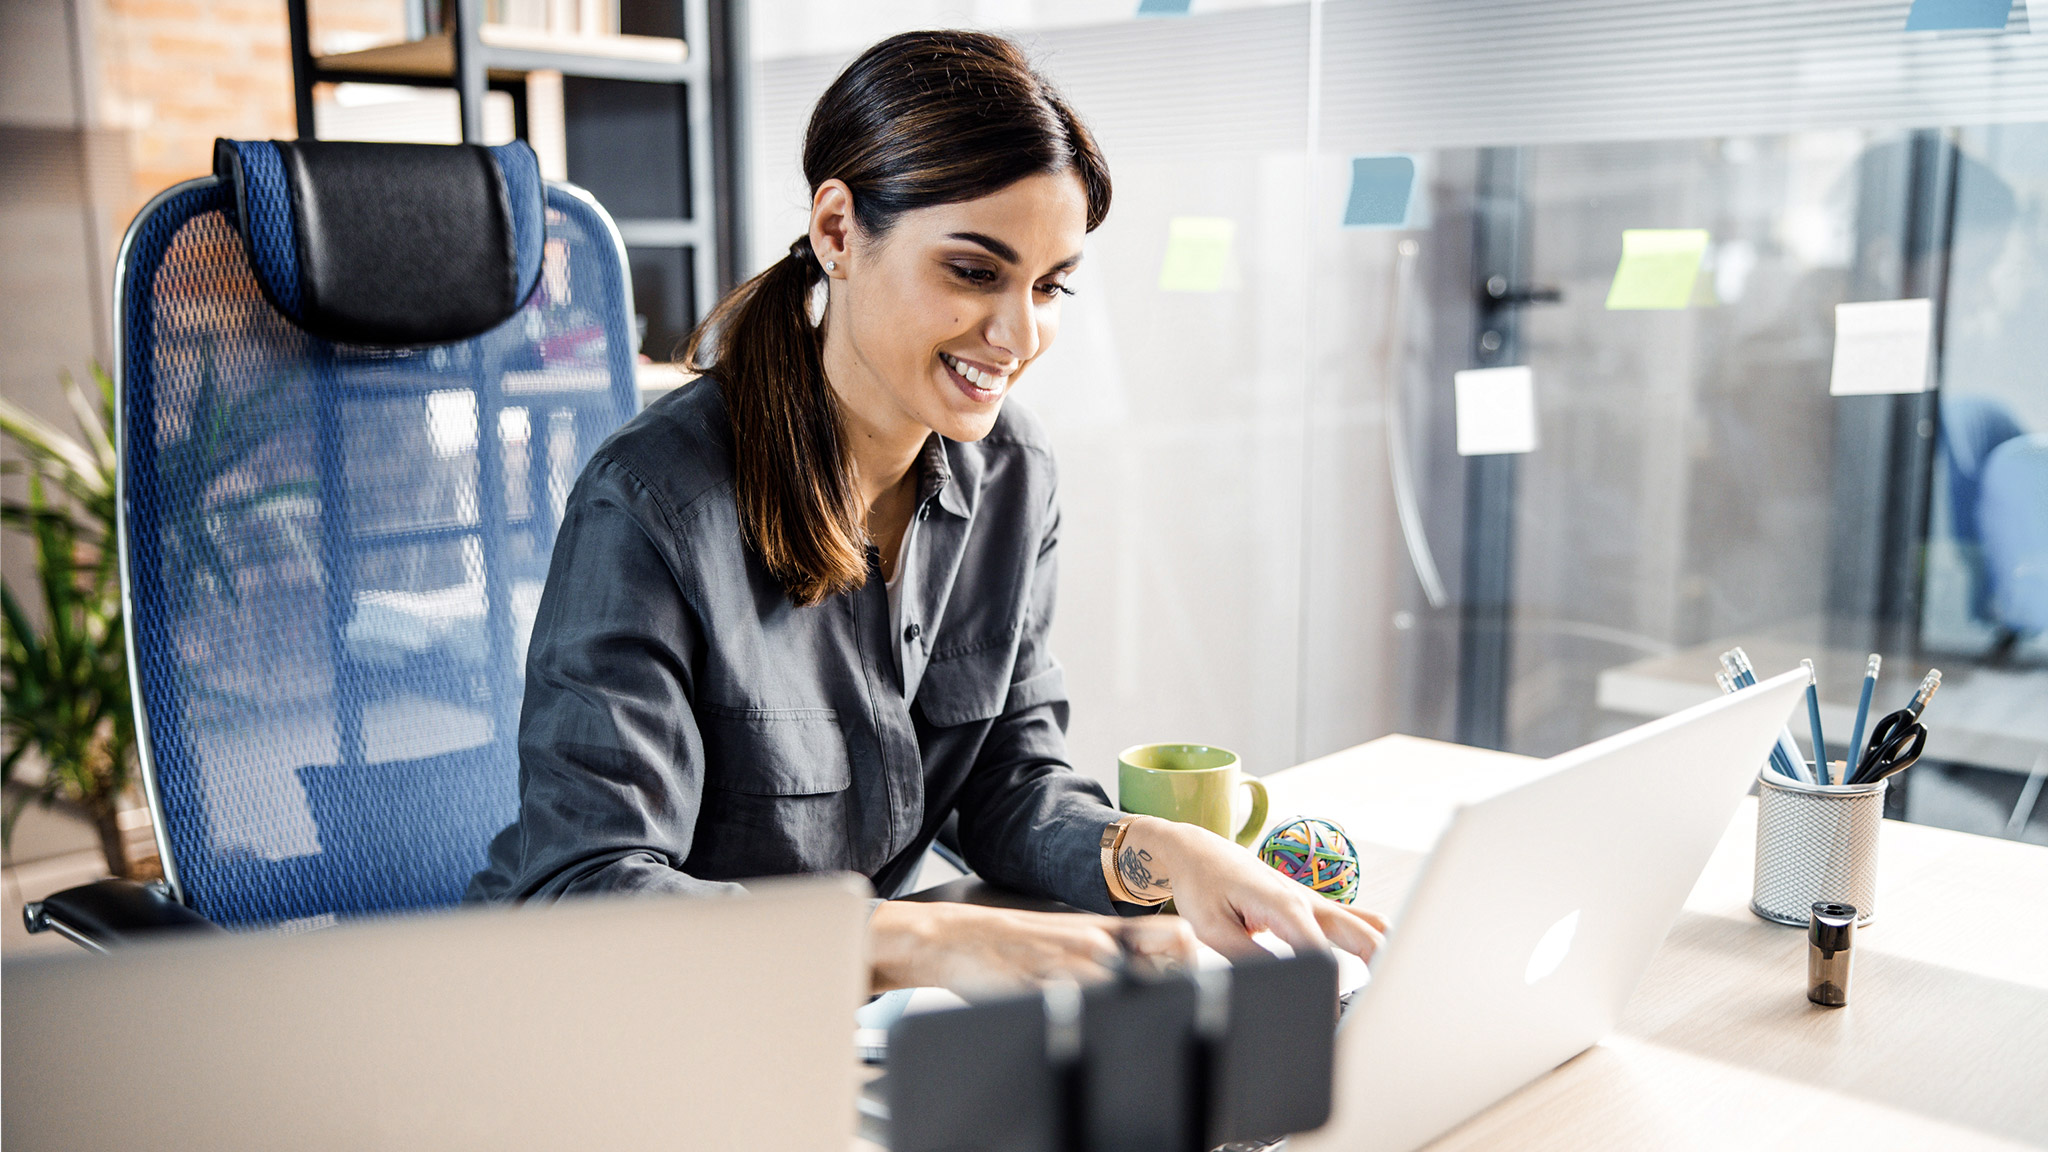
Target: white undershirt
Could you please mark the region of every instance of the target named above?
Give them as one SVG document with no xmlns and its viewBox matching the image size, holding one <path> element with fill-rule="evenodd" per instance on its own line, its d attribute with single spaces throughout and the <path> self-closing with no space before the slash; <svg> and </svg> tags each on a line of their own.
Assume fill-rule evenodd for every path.
<svg viewBox="0 0 2048 1152">
<path fill-rule="evenodd" d="M 914 511 L 900 541 L 894 575 L 885 583 L 899 677 L 904 680 L 906 698 L 914 693 L 914 687 L 907 682 L 908 663 L 905 657 L 905 645 L 918 642 L 905 638 L 906 623 L 902 601 L 903 576 L 907 570 L 920 517 Z"/>
</svg>

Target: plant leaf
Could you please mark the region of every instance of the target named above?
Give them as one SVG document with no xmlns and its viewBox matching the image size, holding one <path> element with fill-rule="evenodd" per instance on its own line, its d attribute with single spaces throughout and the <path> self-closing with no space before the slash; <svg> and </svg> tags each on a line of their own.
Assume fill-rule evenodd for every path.
<svg viewBox="0 0 2048 1152">
<path fill-rule="evenodd" d="M 103 475 L 112 475 L 118 467 L 113 444 L 109 437 L 106 425 L 83 390 L 68 372 L 62 372 L 61 381 L 85 440 L 84 446 L 96 455 Z"/>
<path fill-rule="evenodd" d="M 68 489 L 95 495 L 111 493 L 109 473 L 102 469 L 92 452 L 37 416 L 4 397 L 0 397 L 0 430 L 19 444 L 33 458 L 50 466 L 51 478 Z"/>
</svg>

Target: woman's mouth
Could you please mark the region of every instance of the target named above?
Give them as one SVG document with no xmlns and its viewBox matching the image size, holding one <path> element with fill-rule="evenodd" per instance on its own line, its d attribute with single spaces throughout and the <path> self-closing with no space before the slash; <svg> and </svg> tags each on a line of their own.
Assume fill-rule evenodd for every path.
<svg viewBox="0 0 2048 1152">
<path fill-rule="evenodd" d="M 958 389 L 970 399 L 982 403 L 988 403 L 1000 399 L 1005 392 L 1009 379 L 1009 375 L 998 375 L 940 351 L 939 356 L 951 380 Z"/>
</svg>

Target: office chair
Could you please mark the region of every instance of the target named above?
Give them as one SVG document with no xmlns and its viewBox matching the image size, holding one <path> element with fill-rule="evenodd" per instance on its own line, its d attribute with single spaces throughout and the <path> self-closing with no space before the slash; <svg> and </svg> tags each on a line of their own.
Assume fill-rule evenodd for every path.
<svg viewBox="0 0 2048 1152">
<path fill-rule="evenodd" d="M 619 234 L 604 210 L 578 188 L 543 182 L 528 146 L 219 141 L 215 176 L 175 185 L 145 206 L 123 241 L 117 271 L 121 561 L 142 770 L 165 875 L 158 885 L 103 880 L 27 906 L 30 931 L 53 929 L 98 950 L 153 930 L 289 926 L 454 904 L 517 805 L 517 726 L 526 645 L 568 489 L 596 446 L 637 410 L 630 288 Z"/>
<path fill-rule="evenodd" d="M 2048 434 L 2035 433 L 2008 438 L 1986 457 L 1980 476 L 1977 522 L 1982 544 L 1989 602 L 1995 622 L 2019 635 L 2048 631 Z"/>
<path fill-rule="evenodd" d="M 1989 623 L 1994 621 L 1990 583 L 1982 567 L 1982 534 L 1979 528 L 1979 508 L 1983 471 L 1991 453 L 2005 442 L 2024 432 L 2005 404 L 1987 396 L 1943 393 L 1940 399 L 1940 452 L 1948 490 L 1952 537 L 1971 564 L 1970 612 L 1974 618 Z"/>
</svg>

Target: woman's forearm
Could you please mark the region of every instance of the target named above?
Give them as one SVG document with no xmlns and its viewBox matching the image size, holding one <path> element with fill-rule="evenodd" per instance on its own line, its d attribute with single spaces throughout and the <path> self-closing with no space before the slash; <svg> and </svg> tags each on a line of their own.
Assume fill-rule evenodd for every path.
<svg viewBox="0 0 2048 1152">
<path fill-rule="evenodd" d="M 887 899 L 876 906 L 869 919 L 868 938 L 872 993 L 877 994 L 899 988 L 914 987 L 931 983 L 923 967 L 934 951 L 936 925 L 930 910 L 937 906 Z"/>
</svg>

